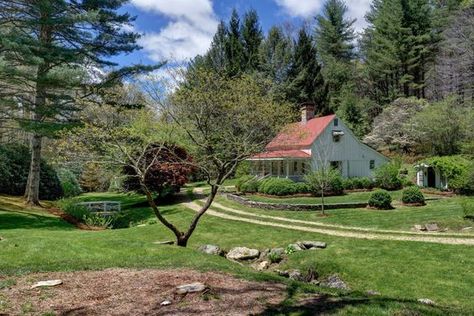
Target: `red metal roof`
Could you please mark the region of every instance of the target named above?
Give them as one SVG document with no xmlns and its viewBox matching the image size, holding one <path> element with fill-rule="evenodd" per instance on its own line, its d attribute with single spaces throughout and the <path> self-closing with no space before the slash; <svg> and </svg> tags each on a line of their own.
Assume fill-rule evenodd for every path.
<svg viewBox="0 0 474 316">
<path fill-rule="evenodd" d="M 300 150 L 277 150 L 275 151 L 269 151 L 258 154 L 253 156 L 251 159 L 260 159 L 279 158 L 311 158 L 310 154 L 304 151 Z"/>
<path fill-rule="evenodd" d="M 334 118 L 335 114 L 326 116 L 314 118 L 310 120 L 305 124 L 300 122 L 291 124 L 284 128 L 284 130 L 277 135 L 266 147 L 267 152 L 271 151 L 294 150 L 308 149 L 319 135 L 320 135 Z"/>
</svg>

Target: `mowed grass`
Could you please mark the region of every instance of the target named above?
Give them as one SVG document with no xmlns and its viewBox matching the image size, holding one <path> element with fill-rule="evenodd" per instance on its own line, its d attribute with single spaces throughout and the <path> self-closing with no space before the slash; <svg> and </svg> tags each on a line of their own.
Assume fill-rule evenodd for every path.
<svg viewBox="0 0 474 316">
<path fill-rule="evenodd" d="M 474 229 L 466 230 L 461 229 L 474 226 L 474 222 L 470 220 L 464 219 L 464 214 L 461 205 L 462 199 L 470 199 L 474 200 L 474 197 L 455 197 L 443 198 L 435 200 L 427 200 L 425 206 L 403 206 L 398 199 L 392 202 L 396 209 L 388 210 L 376 210 L 364 208 L 348 209 L 334 209 L 325 211 L 328 216 L 322 217 L 320 211 L 293 211 L 267 210 L 247 207 L 221 196 L 217 198 L 218 202 L 226 206 L 249 212 L 256 214 L 262 214 L 323 223 L 377 229 L 403 230 L 406 231 L 411 230 L 415 224 L 437 223 L 442 228 L 447 228 L 449 232 L 468 234 L 474 234 Z M 258 196 L 253 196 L 254 200 Z"/>
<path fill-rule="evenodd" d="M 1 198 L 0 203 L 0 236 L 4 238 L 0 243 L 0 275 L 7 279 L 19 273 L 42 271 L 57 271 L 94 270 L 112 267 L 145 268 L 187 268 L 227 272 L 245 278 L 257 280 L 283 280 L 270 272 L 258 273 L 245 266 L 241 266 L 220 257 L 205 255 L 195 250 L 200 245 L 209 243 L 217 244 L 226 249 L 236 246 L 244 246 L 260 248 L 284 247 L 289 243 L 299 240 L 320 240 L 329 243 L 326 250 L 301 252 L 292 254 L 282 268 L 316 269 L 320 275 L 338 274 L 347 282 L 353 291 L 346 296 L 330 290 L 339 297 L 339 302 L 328 300 L 327 311 L 336 314 L 378 315 L 463 314 L 474 314 L 474 247 L 410 242 L 359 240 L 274 228 L 204 216 L 186 249 L 173 246 L 159 246 L 151 242 L 173 239 L 169 231 L 160 224 L 124 229 L 100 231 L 81 231 L 39 209 L 25 210 L 15 198 Z M 143 198 L 136 195 L 104 194 L 93 194 L 80 197 L 86 200 L 119 200 L 123 202 L 125 213 L 133 219 L 139 218 L 144 220 L 153 218 L 150 209 L 143 204 Z M 328 291 L 311 285 L 291 283 L 289 289 L 289 300 L 279 309 L 268 312 L 299 315 L 311 312 L 311 306 L 294 307 L 291 298 L 305 292 Z M 170 204 L 162 207 L 165 216 L 183 228 L 187 224 L 194 213 L 178 205 Z M 438 303 L 437 307 L 428 307 L 415 302 L 419 298 L 429 298 Z M 381 296 L 368 298 L 364 293 L 369 290 L 379 291 Z"/>
</svg>

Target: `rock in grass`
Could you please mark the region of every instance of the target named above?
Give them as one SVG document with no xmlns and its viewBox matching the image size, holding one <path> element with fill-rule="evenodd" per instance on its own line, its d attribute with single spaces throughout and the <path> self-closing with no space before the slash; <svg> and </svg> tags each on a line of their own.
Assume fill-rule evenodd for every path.
<svg viewBox="0 0 474 316">
<path fill-rule="evenodd" d="M 328 245 L 324 242 L 316 241 L 301 241 L 303 242 L 299 242 L 307 249 L 318 248 L 326 248 L 327 246 Z"/>
<path fill-rule="evenodd" d="M 272 248 L 269 253 L 270 256 L 278 256 L 280 257 L 284 255 L 285 254 L 285 250 L 282 248 Z"/>
<path fill-rule="evenodd" d="M 58 279 L 59 280 L 54 280 L 40 281 L 36 283 L 31 286 L 31 289 L 34 289 L 40 287 L 53 287 L 59 285 L 60 285 L 64 282 L 63 281 Z"/>
<path fill-rule="evenodd" d="M 256 249 L 252 249 L 245 247 L 237 247 L 233 248 L 228 252 L 226 256 L 228 259 L 235 260 L 247 260 L 254 259 L 258 257 L 259 257 L 260 252 Z"/>
<path fill-rule="evenodd" d="M 426 229 L 423 225 L 419 225 L 418 224 L 414 225 L 414 230 L 417 231 L 425 231 Z"/>
<path fill-rule="evenodd" d="M 420 303 L 427 305 L 435 305 L 435 302 L 433 300 L 426 298 L 421 298 L 417 300 Z"/>
<path fill-rule="evenodd" d="M 162 306 L 166 306 L 171 305 L 171 301 L 167 300 L 164 301 L 159 304 Z"/>
<path fill-rule="evenodd" d="M 270 265 L 269 261 L 260 261 L 262 262 L 257 262 L 251 265 L 251 267 L 258 271 L 262 271 L 268 269 Z"/>
<path fill-rule="evenodd" d="M 222 251 L 219 246 L 207 244 L 208 245 L 203 245 L 198 248 L 198 250 L 207 254 L 214 255 L 219 255 L 223 252 Z"/>
<path fill-rule="evenodd" d="M 184 294 L 197 292 L 201 292 L 205 290 L 206 289 L 206 285 L 203 285 L 205 284 L 199 282 L 195 282 L 195 283 L 181 285 L 177 287 L 176 288 L 176 293 L 179 294 Z"/>
<path fill-rule="evenodd" d="M 302 273 L 299 270 L 295 269 L 293 270 L 288 271 L 288 278 L 292 280 L 299 281 L 304 281 L 304 277 Z"/>
<path fill-rule="evenodd" d="M 347 285 L 341 278 L 336 275 L 331 275 L 322 282 L 321 283 L 323 286 L 336 289 L 345 290 L 350 290 L 350 289 Z"/>
<path fill-rule="evenodd" d="M 292 249 L 294 251 L 301 251 L 306 249 L 302 247 L 303 246 L 297 243 L 292 243 L 294 244 L 289 244 L 287 247 L 287 249 Z"/>
<path fill-rule="evenodd" d="M 431 232 L 434 231 L 438 231 L 439 229 L 438 225 L 436 224 L 426 224 L 425 226 L 426 230 Z"/>
<path fill-rule="evenodd" d="M 154 242 L 153 243 L 153 244 L 160 245 L 173 245 L 174 243 L 174 241 L 156 241 Z"/>
</svg>

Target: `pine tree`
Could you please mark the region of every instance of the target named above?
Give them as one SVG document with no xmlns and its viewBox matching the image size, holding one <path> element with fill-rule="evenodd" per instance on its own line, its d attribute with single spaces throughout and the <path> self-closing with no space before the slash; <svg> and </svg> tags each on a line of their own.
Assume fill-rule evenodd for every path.
<svg viewBox="0 0 474 316">
<path fill-rule="evenodd" d="M 315 30 L 315 35 L 316 43 L 320 57 L 324 66 L 323 69 L 323 75 L 328 87 L 328 99 L 331 109 L 336 112 L 339 107 L 341 102 L 341 90 L 347 85 L 351 85 L 354 79 L 353 71 L 355 70 L 351 63 L 355 57 L 354 46 L 353 42 L 355 38 L 353 25 L 356 19 L 349 20 L 344 17 L 347 13 L 348 9 L 343 0 L 328 0 L 324 6 L 322 14 L 316 17 L 317 23 Z"/>
<path fill-rule="evenodd" d="M 125 31 L 121 27 L 133 23 L 133 18 L 127 13 L 116 12 L 126 0 L 95 1 L 43 0 L 32 1 L 26 0 L 0 0 L 0 17 L 2 21 L 0 25 L 0 71 L 8 82 L 8 93 L 2 93 L 1 106 L 11 106 L 19 104 L 31 114 L 31 119 L 20 119 L 21 126 L 32 134 L 31 141 L 32 156 L 25 198 L 29 204 L 39 204 L 40 163 L 43 137 L 53 135 L 59 129 L 66 127 L 78 109 L 75 102 L 77 95 L 94 85 L 96 78 L 90 75 L 91 69 L 95 67 L 116 65 L 105 58 L 125 52 L 132 52 L 140 47 L 136 44 L 139 34 Z M 119 77 L 129 72 L 131 67 L 111 73 L 111 77 Z"/>
<path fill-rule="evenodd" d="M 289 70 L 291 64 L 293 44 L 291 38 L 285 35 L 283 31 L 280 27 L 274 26 L 269 30 L 267 38 L 263 42 L 261 46 L 260 53 L 262 64 L 261 68 L 265 76 L 277 84 L 281 84 L 287 80 Z"/>
<path fill-rule="evenodd" d="M 205 56 L 207 66 L 219 73 L 223 72 L 226 68 L 227 63 L 226 54 L 226 46 L 225 48 L 227 37 L 227 28 L 224 21 L 221 21 L 218 26 L 217 31 L 213 38 L 211 45 L 211 47 Z"/>
<path fill-rule="evenodd" d="M 245 14 L 244 19 L 242 26 L 241 32 L 242 36 L 243 48 L 244 64 L 245 70 L 250 72 L 258 70 L 260 67 L 261 62 L 260 61 L 259 49 L 263 39 L 263 36 L 261 28 L 259 24 L 258 16 L 255 10 L 250 10 Z"/>
<path fill-rule="evenodd" d="M 225 45 L 226 62 L 226 70 L 227 76 L 232 77 L 237 75 L 243 72 L 245 66 L 244 63 L 244 50 L 242 42 L 242 37 L 241 33 L 240 20 L 239 16 L 236 10 L 234 9 L 231 16 L 228 27 Z"/>
<path fill-rule="evenodd" d="M 321 67 L 316 59 L 317 53 L 311 37 L 303 27 L 299 32 L 298 38 L 295 45 L 291 68 L 290 67 L 287 89 L 287 99 L 292 102 L 297 106 L 305 102 L 311 102 L 316 104 L 316 111 L 320 114 L 327 114 L 329 110 L 326 103 L 327 88 L 321 73 Z"/>
</svg>

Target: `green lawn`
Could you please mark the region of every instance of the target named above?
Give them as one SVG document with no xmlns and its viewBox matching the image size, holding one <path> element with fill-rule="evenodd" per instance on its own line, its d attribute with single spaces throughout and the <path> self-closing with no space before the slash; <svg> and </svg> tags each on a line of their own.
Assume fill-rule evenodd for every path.
<svg viewBox="0 0 474 316">
<path fill-rule="evenodd" d="M 218 202 L 226 206 L 253 213 L 258 214 L 270 215 L 308 221 L 340 225 L 379 229 L 401 230 L 408 231 L 416 224 L 436 223 L 443 228 L 448 228 L 448 232 L 470 234 L 474 234 L 473 230 L 462 231 L 461 228 L 474 226 L 474 222 L 463 218 L 463 212 L 460 205 L 461 197 L 455 197 L 427 201 L 426 206 L 416 207 L 403 206 L 399 202 L 394 210 L 375 210 L 363 208 L 351 209 L 342 209 L 326 210 L 327 217 L 322 217 L 320 211 L 291 211 L 267 210 L 247 207 L 221 196 L 217 198 Z"/>
<path fill-rule="evenodd" d="M 324 250 L 293 253 L 284 267 L 306 269 L 313 266 L 322 276 L 337 273 L 354 289 L 350 294 L 342 296 L 335 291 L 329 291 L 340 297 L 337 301 L 329 299 L 326 306 L 329 312 L 338 315 L 381 315 L 474 314 L 474 247 L 410 242 L 365 240 L 350 239 L 262 226 L 205 216 L 195 232 L 187 249 L 170 246 L 153 245 L 152 241 L 172 239 L 172 235 L 162 226 L 158 224 L 123 229 L 100 231 L 81 231 L 40 210 L 24 210 L 16 199 L 0 198 L 0 235 L 5 239 L 0 242 L 0 282 L 3 276 L 5 283 L 16 274 L 38 271 L 66 271 L 114 267 L 153 268 L 169 268 L 186 267 L 202 270 L 212 270 L 228 272 L 244 278 L 259 280 L 284 280 L 271 273 L 257 273 L 246 267 L 230 262 L 223 258 L 205 255 L 194 250 L 200 245 L 206 243 L 218 244 L 225 249 L 242 245 L 261 249 L 278 246 L 283 247 L 292 242 L 305 239 L 326 241 L 329 246 Z M 151 211 L 143 203 L 144 199 L 136 195 L 94 194 L 81 197 L 88 200 L 119 200 L 123 202 L 126 215 L 132 220 L 146 222 L 153 218 Z M 328 291 L 314 286 L 291 282 L 288 293 L 289 299 L 281 309 L 282 313 L 295 315 L 312 314 L 306 309 L 310 306 L 294 307 L 292 299 L 303 292 Z M 193 213 L 179 206 L 171 204 L 163 207 L 165 216 L 182 227 L 188 223 Z M 429 298 L 437 302 L 440 306 L 433 308 L 416 303 L 417 298 Z M 381 296 L 370 298 L 362 294 L 368 290 L 380 291 Z"/>
</svg>

